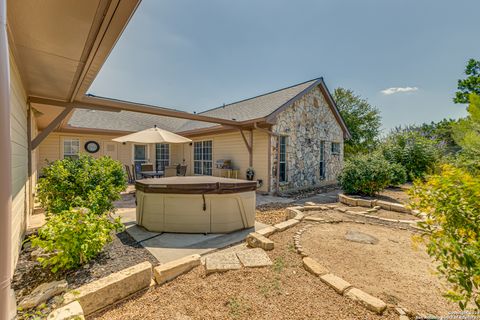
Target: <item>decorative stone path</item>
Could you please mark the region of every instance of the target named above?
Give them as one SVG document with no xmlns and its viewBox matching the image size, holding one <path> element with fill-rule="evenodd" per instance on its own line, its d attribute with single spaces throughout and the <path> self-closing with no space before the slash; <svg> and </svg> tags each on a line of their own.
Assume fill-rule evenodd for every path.
<svg viewBox="0 0 480 320">
<path fill-rule="evenodd" d="M 256 249 L 251 249 L 238 252 L 237 251 L 237 256 L 244 267 L 261 267 L 268 266 L 273 264 L 271 260 L 265 251 L 260 248 L 254 248 Z"/>
<path fill-rule="evenodd" d="M 273 264 L 271 260 L 263 249 L 259 248 L 243 250 L 236 252 L 221 252 L 215 253 L 210 255 L 205 258 L 205 269 L 207 274 L 218 272 L 222 272 L 230 270 L 236 270 L 241 268 L 242 266 L 247 267 L 261 267 L 268 266 Z"/>
<path fill-rule="evenodd" d="M 237 257 L 236 253 L 232 252 L 223 253 L 219 252 L 220 253 L 215 253 L 205 259 L 205 269 L 207 274 L 218 272 L 224 272 L 224 271 L 240 269 L 242 267 L 240 262 Z"/>
</svg>

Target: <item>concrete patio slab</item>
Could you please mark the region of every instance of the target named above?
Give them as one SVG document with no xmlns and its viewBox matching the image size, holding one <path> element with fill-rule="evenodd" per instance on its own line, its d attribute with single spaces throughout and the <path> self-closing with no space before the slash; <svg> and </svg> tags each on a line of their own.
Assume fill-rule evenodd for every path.
<svg viewBox="0 0 480 320">
<path fill-rule="evenodd" d="M 189 255 L 196 254 L 203 255 L 232 245 L 240 242 L 244 240 L 251 231 L 263 229 L 269 225 L 256 222 L 255 228 L 251 228 L 226 234 L 191 234 L 169 233 L 163 233 L 140 242 L 160 263 L 166 263 Z M 127 232 L 137 230 L 132 227 L 127 229 Z"/>
</svg>

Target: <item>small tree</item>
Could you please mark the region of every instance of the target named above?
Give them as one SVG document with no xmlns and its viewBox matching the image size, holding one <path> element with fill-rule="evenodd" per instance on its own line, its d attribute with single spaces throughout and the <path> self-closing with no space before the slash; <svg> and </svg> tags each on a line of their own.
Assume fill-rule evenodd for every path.
<svg viewBox="0 0 480 320">
<path fill-rule="evenodd" d="M 445 295 L 452 300 L 458 302 L 463 310 L 470 301 L 474 301 L 476 307 L 480 309 L 480 297 L 479 293 L 480 277 L 480 179 L 461 169 L 448 165 L 443 165 L 441 174 L 429 177 L 425 183 L 417 182 L 410 192 L 413 202 L 412 207 L 427 213 L 426 221 L 418 224 L 424 231 L 423 238 L 426 242 L 428 254 L 439 262 L 437 269 L 451 285 L 450 289 Z"/>
<path fill-rule="evenodd" d="M 381 119 L 379 110 L 369 104 L 367 100 L 363 99 L 359 96 L 354 94 L 353 91 L 341 88 L 337 88 L 334 92 L 333 96 L 340 113 L 342 116 L 351 134 L 351 139 L 345 141 L 345 153 L 346 157 L 359 153 L 369 152 L 374 149 L 378 141 L 381 123 Z"/>
<path fill-rule="evenodd" d="M 52 163 L 43 170 L 44 177 L 39 180 L 37 187 L 37 192 L 39 200 L 48 213 L 59 213 L 74 207 L 84 207 L 89 209 L 93 213 L 100 214 L 113 209 L 113 201 L 120 199 L 120 192 L 126 189 L 126 180 L 125 173 L 120 162 L 115 161 L 108 157 L 103 157 L 96 159 L 88 155 L 82 155 L 77 159 L 68 159 L 58 160 Z"/>
<path fill-rule="evenodd" d="M 412 181 L 417 178 L 422 178 L 428 173 L 432 172 L 438 158 L 438 154 L 435 142 L 422 136 L 416 131 L 398 129 L 395 131 L 391 132 L 382 144 L 380 149 L 386 160 L 392 163 L 397 163 L 403 166 L 406 172 L 408 181 Z"/>
<path fill-rule="evenodd" d="M 475 59 L 470 59 L 467 64 L 465 71 L 465 73 L 468 77 L 466 79 L 462 79 L 458 80 L 458 87 L 459 91 L 457 91 L 454 99 L 453 99 L 455 103 L 469 103 L 469 95 L 472 93 L 480 95 L 480 61 L 476 61 Z"/>
<path fill-rule="evenodd" d="M 457 124 L 454 127 L 454 137 L 456 142 L 460 145 L 462 149 L 457 160 L 458 165 L 465 168 L 471 172 L 476 174 L 480 173 L 480 96 L 475 94 L 470 94 L 470 104 L 468 109 L 469 117 L 459 120 Z"/>
</svg>

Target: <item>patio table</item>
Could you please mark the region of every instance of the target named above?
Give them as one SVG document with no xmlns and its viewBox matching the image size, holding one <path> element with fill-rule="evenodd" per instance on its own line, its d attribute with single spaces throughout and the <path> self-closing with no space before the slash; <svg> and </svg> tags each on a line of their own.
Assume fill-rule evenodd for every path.
<svg viewBox="0 0 480 320">
<path fill-rule="evenodd" d="M 163 171 L 141 171 L 140 174 L 145 178 L 150 178 L 161 177 L 165 174 L 164 173 Z"/>
</svg>

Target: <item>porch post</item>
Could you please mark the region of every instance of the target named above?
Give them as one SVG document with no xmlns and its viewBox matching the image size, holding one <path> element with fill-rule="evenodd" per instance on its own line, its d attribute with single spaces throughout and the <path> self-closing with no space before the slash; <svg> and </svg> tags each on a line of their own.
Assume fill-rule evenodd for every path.
<svg viewBox="0 0 480 320">
<path fill-rule="evenodd" d="M 0 170 L 0 320 L 4 320 L 9 319 L 14 311 L 10 310 L 11 302 L 11 277 L 12 273 L 11 240 L 11 230 L 12 226 L 11 215 L 11 200 L 12 184 L 10 118 L 10 84 L 9 55 L 7 33 L 6 25 L 7 21 L 6 0 L 0 0 L 0 163 L 2 167 Z"/>
</svg>

